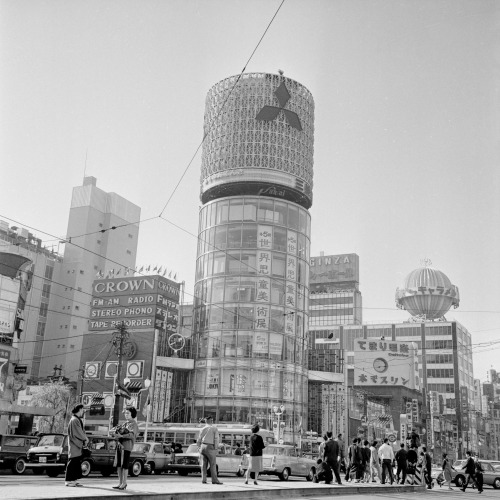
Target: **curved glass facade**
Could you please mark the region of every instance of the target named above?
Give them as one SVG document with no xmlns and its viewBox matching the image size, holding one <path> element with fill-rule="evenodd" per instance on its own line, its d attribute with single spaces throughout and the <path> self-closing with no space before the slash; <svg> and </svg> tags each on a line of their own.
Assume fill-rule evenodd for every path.
<svg viewBox="0 0 500 500">
<path fill-rule="evenodd" d="M 269 429 L 276 420 L 273 410 L 274 406 L 285 406 L 280 421 L 284 441 L 293 441 L 300 428 L 307 428 L 307 350 L 310 232 L 310 216 L 307 210 L 294 203 L 261 196 L 240 196 L 217 199 L 204 205 L 200 211 L 199 238 L 197 257 L 194 311 L 194 322 L 196 359 L 193 385 L 193 420 L 211 413 L 218 422 L 259 423 Z"/>
</svg>

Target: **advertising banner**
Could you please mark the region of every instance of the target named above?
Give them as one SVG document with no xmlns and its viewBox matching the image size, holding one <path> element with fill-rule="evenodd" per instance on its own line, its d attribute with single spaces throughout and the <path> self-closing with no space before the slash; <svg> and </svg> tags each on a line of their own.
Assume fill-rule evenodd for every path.
<svg viewBox="0 0 500 500">
<path fill-rule="evenodd" d="M 93 284 L 93 293 L 91 304 L 89 331 L 102 331 L 117 328 L 122 322 L 129 328 L 165 328 L 170 331 L 176 331 L 177 327 L 180 284 L 159 276 L 148 276 L 144 277 L 129 277 L 95 280 Z"/>
<path fill-rule="evenodd" d="M 10 357 L 10 350 L 0 348 L 0 397 L 3 397 L 5 392 L 7 379 L 8 375 L 8 369 Z"/>
<path fill-rule="evenodd" d="M 411 342 L 378 340 L 370 339 L 355 339 L 354 344 L 354 371 L 355 385 L 376 386 L 404 386 L 415 390 L 415 361 L 417 354 L 417 345 Z"/>
<path fill-rule="evenodd" d="M 310 257 L 310 281 L 316 283 L 326 282 L 330 283 L 341 282 L 359 282 L 359 256 L 356 254 L 344 254 L 337 255 L 314 257 Z"/>
<path fill-rule="evenodd" d="M 15 326 L 15 321 L 20 290 L 20 280 L 13 279 L 6 277 L 0 275 L 0 334 L 13 334 Z"/>
</svg>

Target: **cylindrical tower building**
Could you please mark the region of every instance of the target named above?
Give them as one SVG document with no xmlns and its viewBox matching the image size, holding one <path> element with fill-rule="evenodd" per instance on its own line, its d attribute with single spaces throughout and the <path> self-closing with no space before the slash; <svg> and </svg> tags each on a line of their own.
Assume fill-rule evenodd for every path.
<svg viewBox="0 0 500 500">
<path fill-rule="evenodd" d="M 266 428 L 275 428 L 277 437 L 286 441 L 294 441 L 301 428 L 307 429 L 307 363 L 308 297 L 310 238 L 310 215 L 308 210 L 312 204 L 314 105 L 311 93 L 299 83 L 281 75 L 253 73 L 228 78 L 214 85 L 207 95 L 204 128 L 206 136 L 203 149 L 201 183 L 201 197 L 194 308 L 195 339 L 197 344 L 192 399 L 192 416 L 194 420 L 210 413 L 219 422 L 259 423 Z"/>
</svg>

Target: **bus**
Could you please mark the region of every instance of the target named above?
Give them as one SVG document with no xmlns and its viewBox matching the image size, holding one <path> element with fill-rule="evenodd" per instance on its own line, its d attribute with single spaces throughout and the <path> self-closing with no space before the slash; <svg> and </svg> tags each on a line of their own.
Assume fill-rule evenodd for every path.
<svg viewBox="0 0 500 500">
<path fill-rule="evenodd" d="M 200 431 L 206 424 L 184 423 L 164 423 L 162 424 L 148 424 L 147 431 L 146 441 L 151 441 L 165 443 L 181 443 L 184 452 L 190 444 L 196 443 Z M 219 431 L 219 443 L 225 445 L 226 449 L 229 447 L 233 452 L 237 449 L 237 443 L 242 451 L 248 448 L 252 425 L 248 424 L 234 424 L 215 424 Z M 261 428 L 259 432 L 263 439 L 265 444 L 275 444 L 275 435 L 273 431 Z M 137 442 L 145 441 L 146 424 L 140 421 Z"/>
</svg>

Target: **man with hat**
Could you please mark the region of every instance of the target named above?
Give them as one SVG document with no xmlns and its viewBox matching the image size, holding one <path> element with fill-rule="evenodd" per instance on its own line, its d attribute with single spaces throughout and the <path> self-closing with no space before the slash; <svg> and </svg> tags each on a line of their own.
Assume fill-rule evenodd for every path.
<svg viewBox="0 0 500 500">
<path fill-rule="evenodd" d="M 210 467 L 212 484 L 223 484 L 217 478 L 216 455 L 219 444 L 219 436 L 218 429 L 213 424 L 213 418 L 210 416 L 206 416 L 205 421 L 206 425 L 201 430 L 197 442 L 198 448 L 199 448 L 202 461 L 201 471 L 202 475 L 202 483 L 207 484 L 207 472 L 208 464 Z"/>
<path fill-rule="evenodd" d="M 83 486 L 76 481 L 81 478 L 81 467 L 82 451 L 83 447 L 87 445 L 88 441 L 84 428 L 84 425 L 82 420 L 84 413 L 84 406 L 81 404 L 77 404 L 72 410 L 72 416 L 68 425 L 68 431 L 69 449 L 68 460 L 65 477 L 65 485 L 70 487 Z"/>
</svg>

